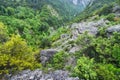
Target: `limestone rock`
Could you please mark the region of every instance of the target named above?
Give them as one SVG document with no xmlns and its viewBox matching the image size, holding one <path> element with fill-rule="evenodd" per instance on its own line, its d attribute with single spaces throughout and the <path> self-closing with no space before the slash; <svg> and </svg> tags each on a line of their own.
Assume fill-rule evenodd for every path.
<svg viewBox="0 0 120 80">
<path fill-rule="evenodd" d="M 47 50 L 42 50 L 40 53 L 40 60 L 43 65 L 47 64 L 45 63 L 48 62 L 53 56 L 53 55 L 57 53 L 58 51 L 54 49 L 45 49 Z"/>
<path fill-rule="evenodd" d="M 116 32 L 120 32 L 120 25 L 114 25 L 116 26 L 112 26 L 107 29 L 107 32 L 110 33 Z"/>
<path fill-rule="evenodd" d="M 77 77 L 69 77 L 69 72 L 68 71 L 58 70 L 51 72 L 45 73 L 42 71 L 38 69 L 37 69 L 33 71 L 27 70 L 20 72 L 17 74 L 7 78 L 7 80 L 79 80 L 79 78 Z"/>
</svg>

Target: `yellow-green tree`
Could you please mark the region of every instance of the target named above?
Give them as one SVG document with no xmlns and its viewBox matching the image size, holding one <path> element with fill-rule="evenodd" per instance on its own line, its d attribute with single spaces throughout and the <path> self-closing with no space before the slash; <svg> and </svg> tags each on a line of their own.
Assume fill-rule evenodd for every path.
<svg viewBox="0 0 120 80">
<path fill-rule="evenodd" d="M 6 41 L 8 36 L 7 35 L 7 30 L 5 26 L 1 21 L 0 24 L 0 43 L 2 43 Z"/>
<path fill-rule="evenodd" d="M 32 48 L 28 47 L 26 42 L 18 35 L 13 35 L 10 39 L 10 40 L 5 43 L 1 46 L 0 47 L 0 74 L 3 74 L 9 72 L 13 72 L 17 70 L 32 69 L 36 68 L 34 67 L 39 67 L 39 66 L 36 62 L 34 57 L 33 54 Z"/>
</svg>

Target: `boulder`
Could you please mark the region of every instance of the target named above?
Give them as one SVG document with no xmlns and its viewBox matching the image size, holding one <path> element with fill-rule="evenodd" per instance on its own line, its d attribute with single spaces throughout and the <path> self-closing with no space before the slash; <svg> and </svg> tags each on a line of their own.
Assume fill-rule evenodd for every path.
<svg viewBox="0 0 120 80">
<path fill-rule="evenodd" d="M 45 49 L 47 50 L 42 50 L 40 53 L 40 60 L 43 65 L 47 64 L 45 63 L 48 62 L 53 56 L 53 55 L 57 53 L 58 51 L 54 49 Z"/>
<path fill-rule="evenodd" d="M 117 25 L 109 27 L 106 31 L 107 35 L 107 37 L 109 37 L 115 32 L 120 32 L 120 25 Z"/>
<path fill-rule="evenodd" d="M 107 33 L 120 32 L 120 25 L 114 25 L 116 26 L 112 26 L 107 29 Z"/>
</svg>

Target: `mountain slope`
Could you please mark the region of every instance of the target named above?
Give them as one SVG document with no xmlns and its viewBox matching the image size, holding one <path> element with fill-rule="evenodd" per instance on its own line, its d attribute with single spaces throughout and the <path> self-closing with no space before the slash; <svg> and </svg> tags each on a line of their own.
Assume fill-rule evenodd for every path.
<svg viewBox="0 0 120 80">
<path fill-rule="evenodd" d="M 30 7 L 34 9 L 42 9 L 40 8 L 44 5 L 49 5 L 53 6 L 54 9 L 57 10 L 60 15 L 68 19 L 70 19 L 76 15 L 77 14 L 84 10 L 84 9 L 90 2 L 91 1 L 93 0 L 0 0 L 0 5 L 5 7 L 12 6 L 10 7 L 25 6 Z"/>
<path fill-rule="evenodd" d="M 120 80 L 120 6 L 113 4 L 113 0 L 94 0 L 94 2 L 91 0 L 33 0 L 3 0 L 5 1 L 0 0 L 0 80 L 41 80 L 39 79 L 46 80 Z M 85 7 L 84 13 L 83 11 L 78 17 L 76 22 L 68 26 L 65 22 L 71 19 L 77 14 L 78 10 L 82 11 Z M 6 77 L 6 79 L 3 78 Z"/>
<path fill-rule="evenodd" d="M 95 11 L 100 10 L 100 8 L 104 7 L 104 5 L 107 5 L 108 6 L 113 4 L 117 1 L 115 0 L 93 0 L 91 4 L 86 7 L 84 11 L 76 16 L 76 19 L 75 17 L 73 21 L 76 22 L 78 22 L 89 17 L 89 16 L 94 15 Z"/>
</svg>

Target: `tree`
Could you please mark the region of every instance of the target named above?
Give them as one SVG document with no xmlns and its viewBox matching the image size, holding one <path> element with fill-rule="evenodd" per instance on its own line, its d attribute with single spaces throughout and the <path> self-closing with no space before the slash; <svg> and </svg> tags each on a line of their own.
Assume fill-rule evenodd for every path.
<svg viewBox="0 0 120 80">
<path fill-rule="evenodd" d="M 120 0 L 117 0 L 117 2 L 120 6 Z"/>
<path fill-rule="evenodd" d="M 7 34 L 7 30 L 5 26 L 1 21 L 0 24 L 0 43 L 2 43 L 6 41 L 8 37 Z"/>
<path fill-rule="evenodd" d="M 34 69 L 35 67 L 39 67 L 39 63 L 38 65 L 37 62 L 36 62 L 34 57 L 33 54 L 32 48 L 28 47 L 26 42 L 18 35 L 13 35 L 10 39 L 10 40 L 5 43 L 1 46 L 0 47 L 0 63 L 1 61 L 0 66 L 0 74 L 9 73 L 20 70 L 29 69 Z"/>
<path fill-rule="evenodd" d="M 97 74 L 95 71 L 95 68 L 94 59 L 90 59 L 86 57 L 80 57 L 80 59 L 78 59 L 76 67 L 74 69 L 75 74 L 80 78 L 87 80 L 96 80 Z"/>
</svg>

